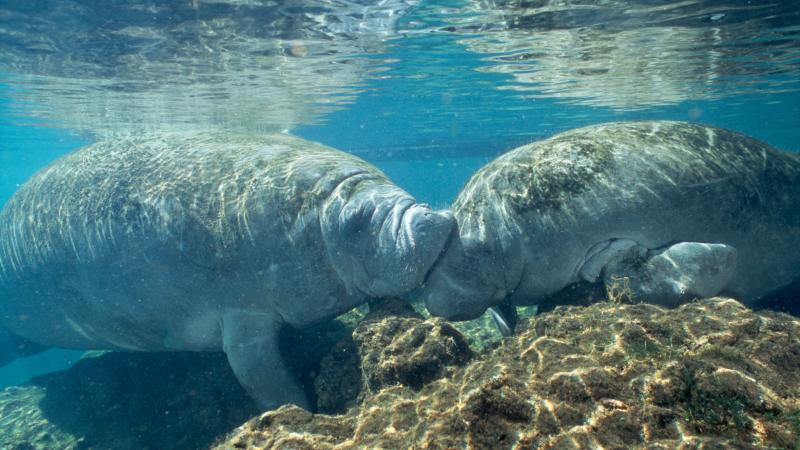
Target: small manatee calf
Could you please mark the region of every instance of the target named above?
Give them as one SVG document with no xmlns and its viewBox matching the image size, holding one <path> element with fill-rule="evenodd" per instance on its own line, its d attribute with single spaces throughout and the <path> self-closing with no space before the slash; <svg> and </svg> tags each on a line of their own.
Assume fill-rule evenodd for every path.
<svg viewBox="0 0 800 450">
<path fill-rule="evenodd" d="M 751 304 L 800 278 L 800 155 L 780 151 L 754 139 L 727 130 L 681 122 L 657 121 L 603 124 L 574 130 L 512 150 L 491 162 L 474 175 L 460 193 L 452 208 L 459 228 L 429 276 L 422 293 L 430 313 L 454 319 L 471 319 L 493 306 L 493 317 L 503 331 L 512 323 L 513 305 L 548 305 L 558 293 L 577 283 L 603 281 L 608 286 L 621 282 L 639 300 L 668 305 L 725 292 Z"/>
<path fill-rule="evenodd" d="M 282 326 L 304 327 L 339 315 L 371 298 L 401 295 L 419 286 L 455 227 L 451 212 L 435 212 L 390 182 L 381 172 L 356 157 L 288 135 L 250 137 L 200 133 L 126 138 L 95 144 L 65 156 L 34 176 L 15 193 L 0 214 L 0 324 L 0 337 L 5 343 L 0 363 L 45 346 L 136 351 L 224 351 L 238 380 L 265 410 L 286 403 L 308 406 L 306 397 L 281 357 L 277 337 Z"/>
</svg>

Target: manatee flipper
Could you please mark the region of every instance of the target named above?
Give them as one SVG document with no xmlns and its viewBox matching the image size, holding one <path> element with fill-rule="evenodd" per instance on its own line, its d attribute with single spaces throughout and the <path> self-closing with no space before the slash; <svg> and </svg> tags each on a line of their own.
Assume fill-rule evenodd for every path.
<svg viewBox="0 0 800 450">
<path fill-rule="evenodd" d="M 511 336 L 514 334 L 518 319 L 518 314 L 515 306 L 507 301 L 505 301 L 488 308 L 492 319 L 500 333 L 505 337 Z"/>
<path fill-rule="evenodd" d="M 612 261 L 619 259 L 635 248 L 645 249 L 636 242 L 628 239 L 613 239 L 596 244 L 590 248 L 584 261 L 579 270 L 579 275 L 584 281 L 595 282 L 602 274 L 605 267 Z M 636 250 L 637 254 L 641 250 Z"/>
<path fill-rule="evenodd" d="M 305 394 L 282 357 L 279 347 L 279 332 L 284 323 L 272 314 L 243 311 L 232 311 L 223 315 L 223 347 L 233 372 L 242 386 L 257 402 L 260 408 L 266 410 L 275 409 L 281 405 L 291 403 L 309 410 L 308 401 Z"/>
<path fill-rule="evenodd" d="M 724 244 L 685 242 L 681 242 L 662 249 L 650 250 L 639 245 L 632 246 L 615 254 L 603 268 L 603 280 L 608 287 L 621 277 L 627 278 L 631 289 L 636 297 L 646 301 L 670 306 L 699 297 L 708 297 L 718 294 L 730 280 L 736 268 L 737 261 L 735 248 Z"/>
<path fill-rule="evenodd" d="M 4 327 L 0 326 L 0 367 L 2 367 L 18 358 L 29 356 L 45 351 L 48 347 L 27 340 L 13 333 Z"/>
</svg>

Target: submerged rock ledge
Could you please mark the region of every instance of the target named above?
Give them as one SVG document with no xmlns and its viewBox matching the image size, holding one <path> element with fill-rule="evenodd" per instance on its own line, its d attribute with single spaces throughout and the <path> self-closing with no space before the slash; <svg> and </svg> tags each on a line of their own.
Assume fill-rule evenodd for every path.
<svg viewBox="0 0 800 450">
<path fill-rule="evenodd" d="M 290 448 L 298 449 L 413 448 L 607 448 L 800 448 L 800 321 L 793 316 L 767 311 L 755 312 L 729 298 L 710 298 L 670 310 L 647 304 L 626 305 L 604 302 L 585 307 L 559 307 L 523 323 L 518 334 L 476 357 L 464 346 L 465 338 L 444 321 L 394 316 L 360 323 L 353 335 L 361 357 L 364 385 L 358 403 L 342 415 L 313 414 L 289 405 L 250 420 L 214 446 L 218 449 Z"/>
<path fill-rule="evenodd" d="M 487 345 L 485 323 L 452 324 L 440 319 L 425 319 L 403 303 L 387 302 L 365 315 L 358 311 L 305 336 L 293 336 L 287 344 L 298 363 L 294 370 L 306 374 L 306 384 L 320 411 L 343 414 L 314 414 L 289 406 L 253 418 L 225 437 L 220 436 L 258 411 L 235 380 L 222 354 L 168 353 L 108 353 L 82 359 L 72 369 L 39 377 L 29 384 L 0 391 L 0 448 L 17 450 L 46 448 L 185 449 L 205 448 L 215 441 L 218 449 L 290 448 L 295 449 L 423 448 L 523 449 L 546 448 L 666 449 L 679 448 L 800 448 L 800 319 L 771 311 L 752 311 L 733 299 L 712 297 L 669 310 L 647 304 L 626 305 L 606 302 L 586 306 L 560 307 L 521 322 L 518 335 Z M 476 354 L 475 345 L 488 348 Z"/>
</svg>

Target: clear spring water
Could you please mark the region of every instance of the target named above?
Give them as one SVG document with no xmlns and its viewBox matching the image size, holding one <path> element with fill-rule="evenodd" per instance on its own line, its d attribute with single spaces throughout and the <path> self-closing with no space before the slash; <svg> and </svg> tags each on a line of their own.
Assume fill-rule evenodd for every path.
<svg viewBox="0 0 800 450">
<path fill-rule="evenodd" d="M 118 135 L 180 129 L 212 129 L 244 132 L 287 131 L 361 156 L 384 170 L 394 181 L 422 200 L 444 208 L 471 174 L 495 156 L 518 145 L 576 127 L 615 120 L 666 119 L 695 121 L 737 130 L 789 151 L 800 151 L 800 2 L 792 0 L 739 1 L 571 0 L 319 0 L 315 1 L 249 0 L 107 1 L 89 0 L 0 0 L 0 206 L 25 179 L 50 161 L 89 142 Z M 0 368 L 0 385 L 19 383 L 35 374 L 65 366 L 81 353 L 55 350 Z"/>
</svg>

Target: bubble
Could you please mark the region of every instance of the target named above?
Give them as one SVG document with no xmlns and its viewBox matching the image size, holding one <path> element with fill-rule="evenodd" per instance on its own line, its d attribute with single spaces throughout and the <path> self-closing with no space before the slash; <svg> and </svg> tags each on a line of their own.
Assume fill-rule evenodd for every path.
<svg viewBox="0 0 800 450">
<path fill-rule="evenodd" d="M 695 120 L 701 117 L 704 111 L 700 108 L 694 107 L 695 108 L 690 108 L 687 113 L 688 117 L 691 119 Z"/>
</svg>

